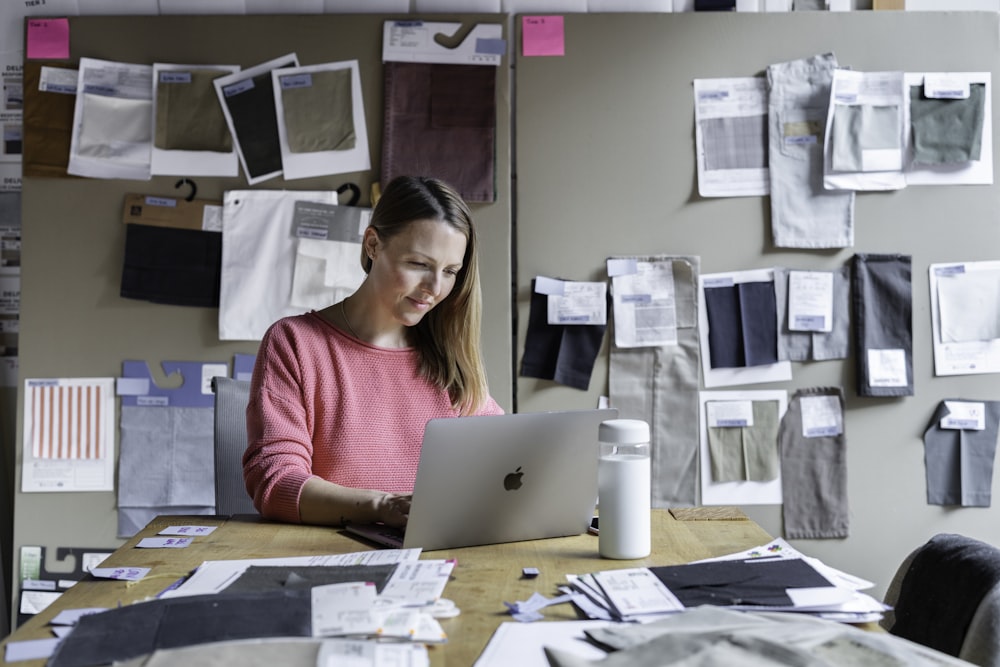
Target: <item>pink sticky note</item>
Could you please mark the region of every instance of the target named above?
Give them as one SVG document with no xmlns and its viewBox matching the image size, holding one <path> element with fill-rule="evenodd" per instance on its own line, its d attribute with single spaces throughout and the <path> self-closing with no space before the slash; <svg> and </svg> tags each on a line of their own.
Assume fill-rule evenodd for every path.
<svg viewBox="0 0 1000 667">
<path fill-rule="evenodd" d="M 522 56 L 565 56 L 564 29 L 564 21 L 562 16 L 523 16 L 522 21 Z"/>
<path fill-rule="evenodd" d="M 27 25 L 26 46 L 26 58 L 31 59 L 68 59 L 70 54 L 69 43 L 69 23 L 67 18 L 47 18 L 45 19 L 30 19 Z"/>
</svg>

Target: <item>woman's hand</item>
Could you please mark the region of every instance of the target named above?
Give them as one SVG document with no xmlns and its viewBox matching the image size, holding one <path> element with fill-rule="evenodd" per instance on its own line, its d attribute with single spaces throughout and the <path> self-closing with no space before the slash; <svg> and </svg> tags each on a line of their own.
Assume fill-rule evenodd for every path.
<svg viewBox="0 0 1000 667">
<path fill-rule="evenodd" d="M 412 499 L 412 495 L 384 494 L 377 505 L 378 520 L 388 526 L 397 527 L 405 527 L 407 522 Z"/>
</svg>

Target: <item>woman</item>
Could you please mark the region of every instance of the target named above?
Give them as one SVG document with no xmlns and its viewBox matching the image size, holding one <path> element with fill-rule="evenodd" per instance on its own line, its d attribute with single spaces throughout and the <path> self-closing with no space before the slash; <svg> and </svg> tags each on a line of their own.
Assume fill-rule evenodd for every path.
<svg viewBox="0 0 1000 667">
<path fill-rule="evenodd" d="M 398 527 L 406 524 L 425 423 L 432 418 L 503 412 L 489 394 L 480 351 L 481 300 L 475 235 L 468 206 L 447 185 L 430 178 L 397 177 L 384 189 L 363 236 L 361 262 L 367 277 L 353 295 L 320 311 L 282 319 L 272 325 L 262 339 L 252 379 L 247 418 L 249 445 L 243 460 L 246 486 L 262 516 L 285 521 L 327 525 L 376 522 Z"/>
</svg>

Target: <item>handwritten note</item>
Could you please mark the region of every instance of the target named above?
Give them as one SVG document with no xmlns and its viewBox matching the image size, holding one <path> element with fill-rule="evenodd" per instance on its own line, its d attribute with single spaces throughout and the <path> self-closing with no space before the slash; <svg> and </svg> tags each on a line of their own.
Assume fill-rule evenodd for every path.
<svg viewBox="0 0 1000 667">
<path fill-rule="evenodd" d="M 148 537 L 140 540 L 136 545 L 137 548 L 185 548 L 191 545 L 193 538 L 185 537 Z"/>
<path fill-rule="evenodd" d="M 27 59 L 68 59 L 70 54 L 69 43 L 69 22 L 67 18 L 49 18 L 45 19 L 32 19 L 28 21 L 26 40 Z"/>
<path fill-rule="evenodd" d="M 186 536 L 202 536 L 211 534 L 216 528 L 215 526 L 182 525 L 184 526 L 170 526 L 158 532 L 159 535 Z"/>
<path fill-rule="evenodd" d="M 562 16 L 524 16 L 522 20 L 522 56 L 565 56 L 564 21 Z"/>
</svg>

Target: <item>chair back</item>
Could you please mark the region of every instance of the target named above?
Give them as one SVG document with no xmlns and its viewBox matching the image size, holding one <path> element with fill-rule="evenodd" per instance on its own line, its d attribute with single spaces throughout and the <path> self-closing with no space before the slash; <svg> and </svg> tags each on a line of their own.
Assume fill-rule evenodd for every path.
<svg viewBox="0 0 1000 667">
<path fill-rule="evenodd" d="M 975 539 L 956 534 L 938 534 L 910 553 L 900 565 L 886 592 L 884 602 L 895 609 L 884 618 L 883 626 L 891 633 L 978 665 L 1000 666 L 1000 549 Z"/>
<path fill-rule="evenodd" d="M 216 513 L 222 515 L 257 513 L 245 486 L 242 464 L 242 458 L 247 447 L 246 409 L 249 397 L 249 381 L 216 376 L 211 382 L 215 397 L 214 436 Z"/>
</svg>

